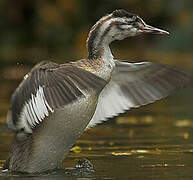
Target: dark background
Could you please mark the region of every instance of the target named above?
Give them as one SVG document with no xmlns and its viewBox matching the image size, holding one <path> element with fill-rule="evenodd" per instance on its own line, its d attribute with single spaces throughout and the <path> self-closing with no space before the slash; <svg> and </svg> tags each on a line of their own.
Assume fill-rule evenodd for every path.
<svg viewBox="0 0 193 180">
<path fill-rule="evenodd" d="M 184 1 L 178 0 L 148 0 L 144 1 L 140 0 L 102 0 L 97 1 L 81 0 L 40 0 L 42 1 L 34 0 L 0 0 L 0 54 L 1 66 L 6 65 L 13 65 L 17 63 L 28 64 L 33 64 L 48 58 L 61 59 L 61 61 L 78 59 L 86 56 L 85 41 L 89 30 L 94 23 L 105 14 L 110 13 L 116 9 L 123 8 L 140 16 L 149 24 L 163 28 L 169 31 L 171 35 L 167 37 L 162 37 L 148 36 L 136 38 L 132 38 L 124 42 L 116 43 L 114 48 L 120 57 L 130 58 L 132 57 L 126 55 L 135 48 L 137 58 L 142 58 L 146 56 L 144 49 L 155 53 L 154 51 L 183 54 L 188 53 L 192 53 L 193 47 L 193 0 L 188 0 Z M 126 54 L 119 53 L 124 50 Z"/>
</svg>

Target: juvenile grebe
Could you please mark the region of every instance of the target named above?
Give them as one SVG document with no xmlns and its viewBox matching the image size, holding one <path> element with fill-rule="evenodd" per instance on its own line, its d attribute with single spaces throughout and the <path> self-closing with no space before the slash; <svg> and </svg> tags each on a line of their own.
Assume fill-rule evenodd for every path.
<svg viewBox="0 0 193 180">
<path fill-rule="evenodd" d="M 24 78 L 19 86 L 12 95 L 8 117 L 8 126 L 15 131 L 15 135 L 8 158 L 4 165 L 4 169 L 8 169 L 12 171 L 18 171 L 32 173 L 37 172 L 41 172 L 54 169 L 60 166 L 60 165 L 79 136 L 83 133 L 85 129 L 126 111 L 133 107 L 138 107 L 153 102 L 169 95 L 174 89 L 182 87 L 192 81 L 192 75 L 178 70 L 169 66 L 149 62 L 133 63 L 122 62 L 114 59 L 109 46 L 110 43 L 115 40 L 121 40 L 130 36 L 134 36 L 146 33 L 163 34 L 169 34 L 165 31 L 148 25 L 138 16 L 130 13 L 124 10 L 116 10 L 100 19 L 92 28 L 88 36 L 87 43 L 88 57 L 79 61 L 62 64 L 58 64 L 51 62 L 42 62 L 36 65 Z"/>
</svg>

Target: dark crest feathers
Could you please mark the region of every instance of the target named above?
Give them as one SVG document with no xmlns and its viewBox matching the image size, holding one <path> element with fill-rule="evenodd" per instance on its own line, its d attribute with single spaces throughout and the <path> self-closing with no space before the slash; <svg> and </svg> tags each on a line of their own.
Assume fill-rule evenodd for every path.
<svg viewBox="0 0 193 180">
<path fill-rule="evenodd" d="M 113 11 L 112 15 L 113 13 L 113 16 L 118 17 L 132 17 L 136 15 L 131 13 L 130 13 L 123 9 L 121 9 Z"/>
</svg>

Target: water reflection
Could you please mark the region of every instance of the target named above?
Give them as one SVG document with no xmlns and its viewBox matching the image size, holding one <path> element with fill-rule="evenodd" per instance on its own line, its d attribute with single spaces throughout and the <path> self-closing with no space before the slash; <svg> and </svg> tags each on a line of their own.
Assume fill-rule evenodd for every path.
<svg viewBox="0 0 193 180">
<path fill-rule="evenodd" d="M 67 179 L 75 179 L 73 178 L 80 179 L 92 179 L 89 177 L 93 177 L 91 175 L 95 172 L 93 168 L 93 166 L 89 160 L 84 158 L 78 161 L 75 167 L 71 168 L 61 168 L 56 170 L 43 173 L 30 174 L 24 173 L 14 172 L 10 172 L 7 170 L 0 170 L 0 175 L 1 177 L 5 177 L 9 179 L 15 179 L 19 178 L 26 179 L 62 179 L 60 178 Z"/>
<path fill-rule="evenodd" d="M 47 179 L 78 179 L 82 180 L 99 179 L 182 179 L 192 179 L 193 157 L 193 104 L 191 98 L 190 99 L 193 88 L 188 88 L 175 94 L 174 96 L 151 105 L 146 106 L 139 109 L 134 109 L 130 111 L 125 115 L 104 124 L 91 129 L 84 133 L 84 135 L 77 141 L 76 145 L 69 154 L 63 164 L 63 168 L 70 167 L 74 167 L 78 160 L 82 158 L 88 158 L 94 166 L 96 172 L 91 174 L 88 176 L 70 176 L 65 174 L 62 170 L 55 172 L 55 174 L 31 176 L 17 175 L 8 176 L 4 174 L 0 173 L 0 180 L 29 179 L 34 179 L 38 180 Z M 0 165 L 1 167 L 7 155 L 12 136 L 7 132 L 6 128 L 0 125 Z M 0 116 L 5 119 L 5 116 Z"/>
</svg>

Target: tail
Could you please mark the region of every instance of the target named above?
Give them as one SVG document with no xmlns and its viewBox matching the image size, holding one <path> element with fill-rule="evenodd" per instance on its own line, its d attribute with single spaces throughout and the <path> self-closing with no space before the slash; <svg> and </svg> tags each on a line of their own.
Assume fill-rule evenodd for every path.
<svg viewBox="0 0 193 180">
<path fill-rule="evenodd" d="M 13 171 L 27 172 L 27 169 L 32 150 L 32 144 L 33 140 L 32 139 L 32 135 L 30 134 L 16 133 L 13 140 L 8 156 L 8 157 L 6 161 L 3 166 L 4 171 L 6 169 Z"/>
</svg>

